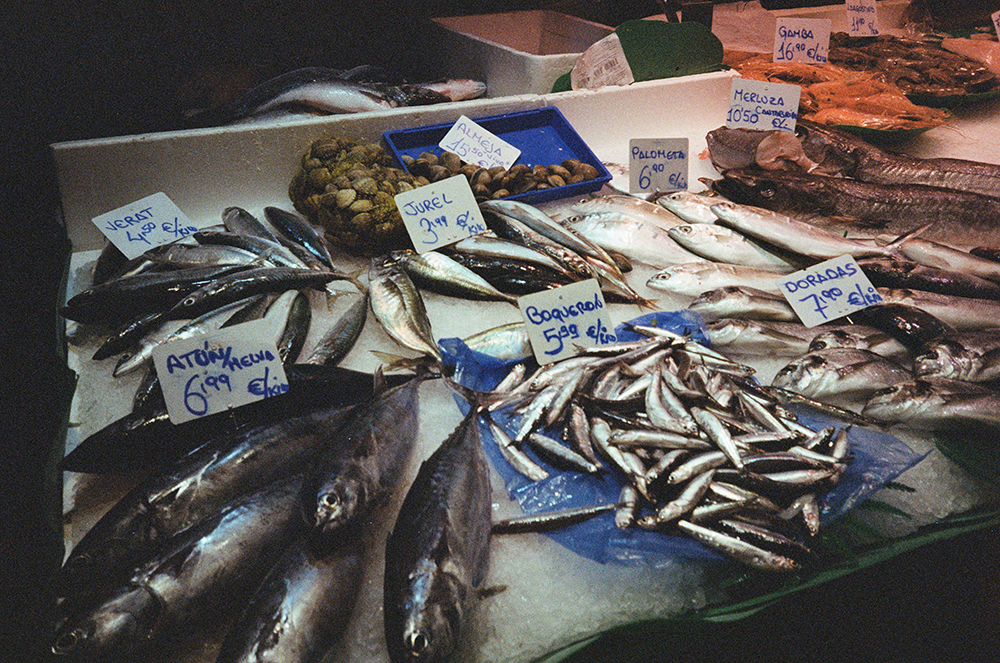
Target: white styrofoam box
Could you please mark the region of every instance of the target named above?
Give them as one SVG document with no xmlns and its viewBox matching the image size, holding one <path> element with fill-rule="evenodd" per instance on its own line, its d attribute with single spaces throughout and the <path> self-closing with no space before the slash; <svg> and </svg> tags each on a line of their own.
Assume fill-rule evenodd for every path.
<svg viewBox="0 0 1000 663">
<path fill-rule="evenodd" d="M 486 82 L 489 98 L 523 94 L 542 94 L 550 92 L 556 79 L 571 70 L 582 52 L 592 44 L 611 32 L 614 28 L 550 10 L 528 10 L 481 15 L 433 18 L 426 49 L 427 65 L 442 76 L 472 78 Z"/>
<path fill-rule="evenodd" d="M 104 239 L 90 219 L 161 190 L 198 226 L 220 222 L 223 209 L 233 205 L 256 210 L 268 205 L 291 207 L 286 189 L 310 143 L 325 136 L 337 135 L 356 140 L 381 141 L 382 131 L 455 121 L 461 116 L 480 117 L 549 106 L 557 107 L 601 160 L 626 163 L 629 138 L 688 137 L 693 155 L 706 148 L 706 132 L 725 123 L 732 72 L 712 73 L 637 83 L 630 86 L 478 100 L 291 121 L 278 124 L 213 128 L 60 143 L 52 145 L 65 220 L 74 251 L 101 248 Z M 690 182 L 715 172 L 707 161 L 692 160 Z"/>
</svg>

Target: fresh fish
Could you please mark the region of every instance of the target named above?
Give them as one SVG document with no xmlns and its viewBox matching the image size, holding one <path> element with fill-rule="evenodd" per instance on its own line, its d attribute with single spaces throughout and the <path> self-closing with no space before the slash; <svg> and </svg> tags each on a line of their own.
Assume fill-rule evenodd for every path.
<svg viewBox="0 0 1000 663">
<path fill-rule="evenodd" d="M 959 297 L 909 289 L 897 289 L 879 288 L 878 292 L 882 297 L 884 303 L 894 303 L 903 304 L 921 309 L 941 322 L 958 330 L 967 330 L 994 327 L 1000 319 L 1000 302 L 988 299 Z"/>
<path fill-rule="evenodd" d="M 799 318 L 783 296 L 744 286 L 729 286 L 703 292 L 687 307 L 707 320 L 726 318 L 747 318 L 761 320 L 796 322 Z"/>
<path fill-rule="evenodd" d="M 384 588 L 385 636 L 390 660 L 394 663 L 409 661 L 448 661 L 463 636 L 476 593 L 484 578 L 488 567 L 491 517 L 491 498 L 489 472 L 480 438 L 478 409 L 473 406 L 460 425 L 422 465 L 408 492 L 386 544 Z"/>
<path fill-rule="evenodd" d="M 954 430 L 957 426 L 965 424 L 982 425 L 994 430 L 1000 427 L 1000 394 L 978 383 L 940 378 L 919 378 L 887 387 L 877 392 L 869 399 L 862 412 L 864 416 L 889 424 L 897 424 L 921 430 Z"/>
<path fill-rule="evenodd" d="M 848 399 L 865 398 L 881 388 L 909 379 L 911 375 L 908 370 L 886 358 L 869 351 L 850 348 L 838 348 L 811 352 L 793 361 L 778 371 L 772 382 L 773 386 L 790 389 L 806 396 L 820 400 L 836 397 Z"/>
<path fill-rule="evenodd" d="M 755 238 L 783 250 L 820 261 L 850 254 L 856 258 L 891 255 L 892 247 L 882 247 L 870 242 L 850 239 L 781 213 L 762 208 L 728 202 L 723 202 L 712 206 L 711 210 L 718 216 L 721 222 L 744 234 Z"/>
<path fill-rule="evenodd" d="M 963 271 L 953 271 L 901 259 L 884 257 L 880 258 L 863 258 L 857 262 L 874 287 L 909 288 L 947 295 L 988 299 L 1000 299 L 1000 286 L 996 283 Z M 996 273 L 1000 277 L 1000 268 Z"/>
<path fill-rule="evenodd" d="M 517 299 L 498 290 L 485 279 L 463 265 L 444 254 L 436 251 L 430 251 L 420 254 L 410 250 L 400 250 L 389 253 L 389 259 L 395 261 L 410 277 L 414 284 L 420 287 L 450 296 L 479 300 L 505 301 L 517 306 Z"/>
<path fill-rule="evenodd" d="M 517 360 L 532 356 L 532 350 L 528 336 L 526 323 L 520 322 L 514 322 L 484 330 L 463 339 L 469 349 L 489 355 L 503 361 Z"/>
<path fill-rule="evenodd" d="M 232 246 L 218 245 L 189 244 L 174 242 L 148 250 L 144 255 L 147 259 L 159 264 L 175 269 L 183 269 L 197 267 L 231 265 L 248 265 L 258 259 L 257 255 L 249 251 Z"/>
<path fill-rule="evenodd" d="M 454 251 L 483 257 L 500 258 L 525 262 L 535 264 L 555 270 L 567 275 L 572 274 L 557 261 L 543 252 L 506 239 L 499 238 L 491 233 L 481 233 L 461 240 L 450 246 Z"/>
<path fill-rule="evenodd" d="M 698 194 L 686 191 L 677 191 L 657 198 L 655 202 L 681 219 L 683 223 L 692 224 L 717 224 L 718 217 L 711 210 L 711 206 L 724 201 L 723 197 L 713 192 L 709 194 Z"/>
<path fill-rule="evenodd" d="M 536 232 L 518 220 L 495 212 L 487 208 L 482 208 L 488 227 L 501 237 L 519 243 L 546 254 L 555 260 L 578 280 L 598 277 L 594 267 L 581 256 L 570 249 Z"/>
<path fill-rule="evenodd" d="M 285 317 L 285 321 L 280 333 L 276 339 L 276 348 L 280 359 L 284 365 L 294 364 L 298 358 L 305 343 L 309 330 L 312 318 L 311 303 L 307 294 L 302 291 L 294 292 L 290 306 Z"/>
<path fill-rule="evenodd" d="M 609 195 L 582 199 L 572 205 L 570 209 L 577 215 L 587 215 L 597 213 L 613 213 L 631 217 L 647 224 L 653 225 L 665 230 L 679 223 L 678 216 L 657 204 L 633 196 L 623 195 Z"/>
<path fill-rule="evenodd" d="M 266 206 L 264 210 L 265 216 L 270 223 L 281 232 L 284 236 L 303 247 L 324 265 L 329 268 L 333 269 L 333 263 L 327 246 L 321 234 L 309 223 L 295 214 L 273 206 Z"/>
<path fill-rule="evenodd" d="M 885 332 L 863 325 L 854 325 L 829 328 L 825 325 L 811 330 L 816 334 L 809 343 L 807 352 L 836 348 L 853 348 L 867 350 L 901 363 L 909 362 L 909 351 L 906 346 Z"/>
<path fill-rule="evenodd" d="M 571 228 L 607 250 L 622 254 L 633 261 L 637 261 L 657 267 L 697 261 L 701 258 L 679 244 L 661 227 L 624 214 L 604 212 L 587 214 L 567 219 L 566 224 Z"/>
<path fill-rule="evenodd" d="M 366 322 L 369 305 L 368 296 L 368 289 L 364 288 L 359 297 L 323 335 L 317 342 L 310 355 L 303 363 L 310 364 L 336 365 L 351 351 L 360 335 Z"/>
<path fill-rule="evenodd" d="M 343 406 L 317 410 L 247 430 L 218 437 L 141 482 L 113 506 L 84 536 L 72 550 L 56 579 L 62 596 L 74 597 L 95 595 L 121 582 L 129 569 L 159 550 L 163 541 L 214 514 L 238 497 L 258 489 L 282 477 L 298 472 L 328 445 L 336 443 L 335 434 L 349 414 Z"/>
<path fill-rule="evenodd" d="M 734 169 L 724 173 L 723 179 L 714 184 L 722 194 L 734 201 L 767 208 L 783 214 L 800 213 L 857 220 L 860 228 L 867 227 L 891 234 L 900 235 L 933 223 L 921 236 L 925 238 L 974 246 L 995 237 L 994 219 L 1000 214 L 1000 199 L 980 194 L 919 184 L 876 184 L 829 176 L 793 174 L 780 171 L 766 172 Z"/>
<path fill-rule="evenodd" d="M 376 394 L 374 398 L 354 409 L 349 419 L 338 432 L 338 443 L 329 447 L 323 457 L 318 459 L 306 474 L 302 489 L 303 514 L 310 527 L 310 541 L 315 551 L 331 550 L 348 541 L 353 525 L 367 521 L 377 504 L 384 502 L 401 479 L 418 433 L 418 389 L 424 378 L 418 376 L 403 384 Z"/>
<path fill-rule="evenodd" d="M 760 355 L 764 354 L 794 357 L 803 355 L 809 350 L 811 342 L 817 334 L 816 330 L 794 322 L 785 322 L 726 318 L 706 322 L 706 333 L 713 347 L 721 349 L 729 354 L 746 355 Z"/>
<path fill-rule="evenodd" d="M 403 346 L 430 356 L 440 362 L 442 357 L 436 344 L 424 304 L 416 288 L 406 273 L 387 256 L 372 260 L 368 275 L 371 307 L 373 313 L 387 333 L 395 340 Z"/>
<path fill-rule="evenodd" d="M 92 281 L 93 285 L 99 285 L 118 276 L 128 263 L 128 259 L 111 241 L 106 241 L 104 246 L 94 264 L 92 275 Z"/>
<path fill-rule="evenodd" d="M 988 328 L 945 335 L 925 344 L 920 353 L 913 358 L 914 375 L 919 378 L 936 377 L 977 382 L 989 381 L 1000 377 L 1000 328 Z"/>
<path fill-rule="evenodd" d="M 351 617 L 363 574 L 364 549 L 359 540 L 319 555 L 309 545 L 305 536 L 299 536 L 285 550 L 247 605 L 242 614 L 230 628 L 220 647 L 215 663 L 261 663 L 268 661 L 287 663 L 319 663 L 344 632 Z"/>
<path fill-rule="evenodd" d="M 71 617 L 55 635 L 51 649 L 55 657 L 70 660 L 106 663 L 135 660 L 154 648 L 160 651 L 172 641 L 182 641 L 227 608 L 236 608 L 247 598 L 269 569 L 274 558 L 290 540 L 296 528 L 301 526 L 296 509 L 296 496 L 302 477 L 294 476 L 269 486 L 212 515 L 205 521 L 164 541 L 162 551 L 140 567 L 102 603 L 78 617 Z"/>
<path fill-rule="evenodd" d="M 259 238 L 277 244 L 279 239 L 252 214 L 245 209 L 235 206 L 225 208 L 222 214 L 223 225 L 228 232 L 239 236 Z"/>
<path fill-rule="evenodd" d="M 671 238 L 686 249 L 708 260 L 787 273 L 798 270 L 799 266 L 794 265 L 785 258 L 725 226 L 712 224 L 682 224 L 669 229 L 668 233 Z"/>
<path fill-rule="evenodd" d="M 260 266 L 268 264 L 281 267 L 300 268 L 306 268 L 307 264 L 287 247 L 280 242 L 277 237 L 273 239 L 252 234 L 237 234 L 232 232 L 205 229 L 195 232 L 192 236 L 199 244 L 208 245 L 219 245 L 233 247 L 256 254 Z M 250 214 L 238 208 L 228 208 L 231 210 L 236 209 L 243 214 Z"/>
<path fill-rule="evenodd" d="M 349 276 L 334 272 L 318 272 L 314 270 L 282 267 L 257 267 L 219 278 L 207 285 L 189 294 L 173 306 L 166 315 L 171 319 L 192 318 L 231 302 L 264 293 L 308 288 L 323 289 L 326 284 L 334 280 L 347 280 Z"/>
<path fill-rule="evenodd" d="M 649 288 L 682 297 L 695 298 L 703 293 L 723 287 L 742 286 L 779 295 L 781 274 L 773 271 L 723 263 L 707 262 L 699 262 L 676 265 L 662 269 L 651 277 L 646 284 Z"/>
<path fill-rule="evenodd" d="M 493 524 L 492 529 L 492 535 L 531 532 L 545 532 L 586 521 L 605 513 L 612 511 L 616 508 L 616 504 L 604 504 L 600 505 L 571 508 L 539 513 L 504 519 Z"/>
<path fill-rule="evenodd" d="M 222 435 L 235 434 L 264 424 L 299 415 L 313 408 L 343 406 L 363 401 L 373 394 L 373 374 L 336 367 L 297 364 L 284 367 L 290 391 L 228 411 L 206 416 L 176 425 L 171 423 L 162 398 L 150 403 L 148 409 L 134 411 L 114 421 L 86 438 L 59 462 L 63 471 L 101 473 L 156 469 Z M 391 375 L 385 379 L 392 385 L 401 383 L 407 376 Z"/>
<path fill-rule="evenodd" d="M 68 319 L 87 324 L 122 324 L 132 321 L 138 316 L 166 310 L 195 291 L 224 277 L 244 270 L 245 266 L 222 265 L 142 274 L 117 278 L 86 290 L 72 297 L 61 310 L 62 315 Z"/>
<path fill-rule="evenodd" d="M 252 321 L 262 319 L 276 299 L 281 295 L 278 293 L 266 293 L 248 299 L 248 303 L 236 311 L 223 323 L 222 328 L 226 328 Z"/>
<path fill-rule="evenodd" d="M 917 263 L 931 267 L 965 274 L 994 282 L 1000 282 L 1000 264 L 986 258 L 939 243 L 930 241 L 920 237 L 910 237 L 899 244 L 898 249 L 902 256 Z"/>
<path fill-rule="evenodd" d="M 513 295 L 519 295 L 528 292 L 535 292 L 554 286 L 550 284 L 565 285 L 574 282 L 576 278 L 561 271 L 534 263 L 499 257 L 484 256 L 459 252 L 446 253 L 455 261 L 479 275 L 499 291 Z"/>
<path fill-rule="evenodd" d="M 767 550 L 729 535 L 721 533 L 686 520 L 680 520 L 677 524 L 678 528 L 693 538 L 749 566 L 766 570 L 787 572 L 797 570 L 801 565 L 791 558 Z"/>
<path fill-rule="evenodd" d="M 121 353 L 138 344 L 142 338 L 159 328 L 167 321 L 164 311 L 157 311 L 139 316 L 110 335 L 95 352 L 91 359 L 98 361 Z"/>
<path fill-rule="evenodd" d="M 778 130 L 760 131 L 741 128 L 731 128 L 723 126 L 709 132 L 706 137 L 710 160 L 715 168 L 721 172 L 735 168 L 748 168 L 757 167 L 767 170 L 789 169 L 806 173 L 816 171 L 820 164 L 807 155 L 803 144 L 794 133 Z"/>
<path fill-rule="evenodd" d="M 916 351 L 926 343 L 943 335 L 954 331 L 954 327 L 943 322 L 923 309 L 916 306 L 899 302 L 888 303 L 883 302 L 852 313 L 848 317 L 852 322 L 869 326 L 890 335 L 905 347 Z"/>
</svg>

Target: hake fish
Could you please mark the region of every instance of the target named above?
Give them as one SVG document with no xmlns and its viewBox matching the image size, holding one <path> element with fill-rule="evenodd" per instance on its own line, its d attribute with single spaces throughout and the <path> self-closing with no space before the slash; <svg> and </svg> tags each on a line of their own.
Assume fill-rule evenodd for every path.
<svg viewBox="0 0 1000 663">
<path fill-rule="evenodd" d="M 489 473 L 479 432 L 479 411 L 473 406 L 458 427 L 422 465 L 408 492 L 386 544 L 384 587 L 385 637 L 391 663 L 422 661 L 439 663 L 449 660 L 457 647 L 473 607 L 477 588 L 481 585 L 488 568 L 491 519 L 491 498 Z"/>
</svg>

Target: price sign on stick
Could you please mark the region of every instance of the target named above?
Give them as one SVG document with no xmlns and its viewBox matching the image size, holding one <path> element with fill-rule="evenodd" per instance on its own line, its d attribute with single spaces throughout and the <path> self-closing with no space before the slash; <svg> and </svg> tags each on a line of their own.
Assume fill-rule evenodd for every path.
<svg viewBox="0 0 1000 663">
<path fill-rule="evenodd" d="M 804 325 L 810 328 L 881 302 L 882 298 L 852 256 L 848 254 L 818 264 L 782 277 L 780 281 L 781 291 Z"/>
<path fill-rule="evenodd" d="M 284 393 L 288 390 L 287 379 L 273 339 L 264 341 L 268 335 L 262 332 L 261 321 L 252 321 L 220 330 L 214 333 L 167 343 L 154 350 L 153 359 L 157 375 L 162 387 L 170 421 L 177 424 Z"/>
<path fill-rule="evenodd" d="M 579 354 L 579 348 L 616 342 L 611 323 L 598 282 L 594 278 L 523 296 L 518 299 L 518 304 L 527 327 L 528 335 L 537 361 L 542 365 Z"/>
<path fill-rule="evenodd" d="M 631 139 L 629 171 L 630 175 L 630 194 L 645 193 L 668 192 L 687 189 L 689 151 L 687 138 L 663 138 L 659 139 Z"/>
<path fill-rule="evenodd" d="M 189 235 L 197 230 L 193 224 L 165 193 L 160 192 L 91 219 L 97 227 L 128 259 L 135 258 L 153 247 L 169 243 Z"/>
<path fill-rule="evenodd" d="M 487 229 L 484 219 L 467 180 L 464 175 L 457 175 L 428 185 L 397 194 L 394 199 L 415 249 L 420 253 L 453 243 L 467 237 L 483 232 Z"/>
</svg>

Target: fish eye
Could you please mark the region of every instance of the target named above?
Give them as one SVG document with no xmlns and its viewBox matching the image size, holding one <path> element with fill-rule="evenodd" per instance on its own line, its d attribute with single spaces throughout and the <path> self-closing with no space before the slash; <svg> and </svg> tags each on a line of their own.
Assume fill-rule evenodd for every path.
<svg viewBox="0 0 1000 663">
<path fill-rule="evenodd" d="M 420 630 L 410 634 L 408 646 L 410 653 L 415 657 L 420 657 L 424 655 L 430 647 L 430 639 L 425 631 Z"/>
<path fill-rule="evenodd" d="M 760 189 L 760 195 L 765 198 L 769 198 L 774 197 L 776 193 L 775 189 L 769 187 Z"/>
<path fill-rule="evenodd" d="M 70 653 L 80 645 L 86 638 L 85 632 L 82 629 L 78 628 L 57 636 L 52 645 L 51 650 L 53 654 L 62 655 Z"/>
<path fill-rule="evenodd" d="M 196 299 L 193 297 L 188 297 L 183 300 L 182 304 L 185 306 L 192 306 L 196 303 Z"/>
<path fill-rule="evenodd" d="M 341 502 L 339 494 L 335 492 L 330 492 L 324 494 L 321 499 L 322 505 L 328 507 L 336 507 L 340 506 Z"/>
</svg>

